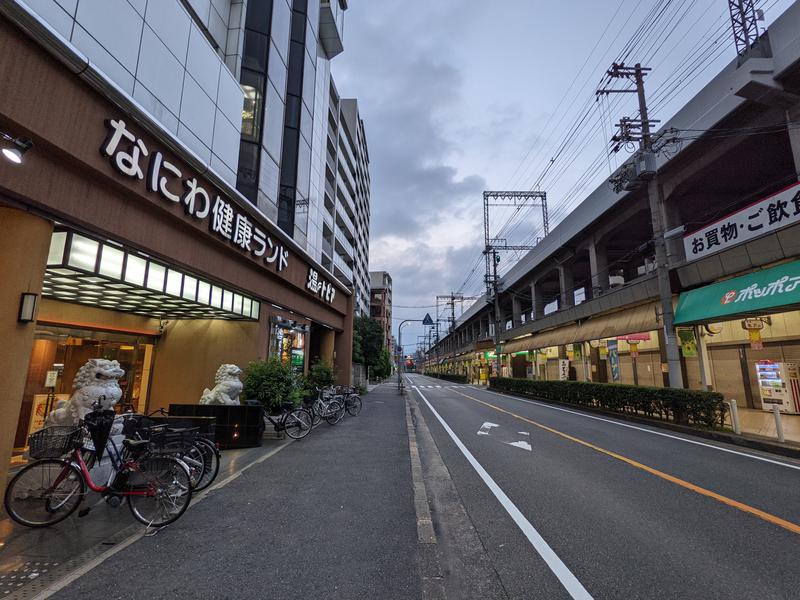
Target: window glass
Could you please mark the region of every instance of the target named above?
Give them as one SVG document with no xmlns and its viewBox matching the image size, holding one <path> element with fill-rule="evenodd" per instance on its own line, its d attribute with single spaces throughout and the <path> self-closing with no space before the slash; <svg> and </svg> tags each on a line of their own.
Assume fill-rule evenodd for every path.
<svg viewBox="0 0 800 600">
<path fill-rule="evenodd" d="M 297 147 L 299 134 L 298 130 L 286 127 L 284 131 L 284 146 L 282 166 L 280 176 L 281 185 L 293 187 L 296 185 L 297 165 Z"/>
<path fill-rule="evenodd" d="M 285 99 L 287 80 L 287 68 L 277 51 L 274 43 L 270 43 L 269 70 L 269 77 L 283 101 Z"/>
<path fill-rule="evenodd" d="M 242 140 L 240 145 L 239 164 L 237 176 L 237 189 L 248 199 L 255 202 L 257 193 L 258 163 L 259 158 L 258 145 L 254 143 Z"/>
<path fill-rule="evenodd" d="M 287 93 L 302 96 L 303 70 L 304 58 L 305 54 L 302 43 L 292 42 L 288 66 L 288 76 Z"/>
<path fill-rule="evenodd" d="M 266 35 L 249 30 L 245 30 L 245 34 L 242 67 L 264 73 L 267 71 L 268 39 Z"/>
<path fill-rule="evenodd" d="M 291 11 L 288 4 L 283 0 L 274 0 L 273 19 L 271 29 L 272 38 L 278 51 L 284 59 L 285 62 L 288 58 L 288 50 L 291 21 Z"/>
<path fill-rule="evenodd" d="M 291 95 L 287 97 L 285 121 L 286 127 L 299 128 L 300 124 L 301 103 L 299 97 Z"/>
<path fill-rule="evenodd" d="M 304 43 L 306 35 L 306 20 L 302 16 L 297 13 L 294 13 L 292 18 L 291 29 L 291 40 L 300 43 Z"/>
<path fill-rule="evenodd" d="M 254 72 L 243 69 L 241 76 L 241 84 L 244 95 L 244 102 L 242 116 L 242 129 L 241 134 L 243 139 L 253 142 L 260 142 L 261 134 L 262 104 L 263 100 L 262 96 L 262 92 L 264 85 L 264 77 Z"/>
<path fill-rule="evenodd" d="M 285 107 L 279 95 L 272 85 L 267 85 L 267 92 L 266 117 L 266 129 L 263 138 L 264 146 L 276 162 L 280 160 L 281 156 L 281 145 L 284 127 L 284 117 Z"/>
<path fill-rule="evenodd" d="M 297 187 L 298 195 L 305 199 L 309 196 L 310 179 L 311 161 L 311 149 L 309 144 L 300 138 L 298 148 L 297 181 Z"/>
<path fill-rule="evenodd" d="M 279 179 L 279 168 L 275 161 L 266 153 L 262 153 L 259 189 L 261 193 L 258 196 L 258 207 L 266 214 L 273 214 L 275 205 L 277 207 Z M 271 203 L 273 207 L 263 205 L 264 200 Z"/>
<path fill-rule="evenodd" d="M 270 17 L 272 10 L 272 0 L 259 0 L 247 2 L 246 27 L 264 34 L 269 34 L 270 26 Z"/>
</svg>

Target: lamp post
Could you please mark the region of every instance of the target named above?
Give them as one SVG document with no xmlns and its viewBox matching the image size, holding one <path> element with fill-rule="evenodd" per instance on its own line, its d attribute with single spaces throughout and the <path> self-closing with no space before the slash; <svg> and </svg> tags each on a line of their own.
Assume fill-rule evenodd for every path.
<svg viewBox="0 0 800 600">
<path fill-rule="evenodd" d="M 398 327 L 398 345 L 400 350 L 397 356 L 398 387 L 398 391 L 402 392 L 402 372 L 401 374 L 403 352 L 402 339 L 402 329 L 405 324 L 412 322 L 419 322 L 425 324 L 430 320 L 430 316 L 427 314 L 425 319 L 406 319 L 401 322 Z"/>
</svg>

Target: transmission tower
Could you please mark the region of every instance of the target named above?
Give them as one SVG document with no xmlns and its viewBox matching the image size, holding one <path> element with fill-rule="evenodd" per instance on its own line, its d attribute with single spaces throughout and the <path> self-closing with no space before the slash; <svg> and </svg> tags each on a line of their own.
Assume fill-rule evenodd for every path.
<svg viewBox="0 0 800 600">
<path fill-rule="evenodd" d="M 734 37 L 737 53 L 740 57 L 745 55 L 756 43 L 759 37 L 759 30 L 757 22 L 760 10 L 758 14 L 755 8 L 755 0 L 728 0 Z"/>
<path fill-rule="evenodd" d="M 437 306 L 437 315 L 439 303 L 442 300 L 445 307 L 449 308 L 450 315 L 448 320 L 449 324 L 448 333 L 451 333 L 455 328 L 455 322 L 456 318 L 455 311 L 456 302 L 461 303 L 461 311 L 463 314 L 463 301 L 476 300 L 479 298 L 475 296 L 464 296 L 462 293 L 452 292 L 448 295 L 440 295 L 436 296 Z"/>
</svg>

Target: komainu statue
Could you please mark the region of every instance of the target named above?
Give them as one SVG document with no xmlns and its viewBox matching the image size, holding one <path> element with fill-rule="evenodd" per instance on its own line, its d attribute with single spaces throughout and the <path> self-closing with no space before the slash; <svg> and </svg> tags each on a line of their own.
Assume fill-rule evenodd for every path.
<svg viewBox="0 0 800 600">
<path fill-rule="evenodd" d="M 215 378 L 215 385 L 213 390 L 205 389 L 200 400 L 200 404 L 231 405 L 240 405 L 239 396 L 243 388 L 243 385 L 239 378 L 242 372 L 238 366 L 231 364 L 223 364 L 218 369 Z"/>
<path fill-rule="evenodd" d="M 57 404 L 57 408 L 48 415 L 45 421 L 45 426 L 58 425 L 70 425 L 77 424 L 91 410 L 94 402 L 99 401 L 103 409 L 110 409 L 121 399 L 122 391 L 118 382 L 125 374 L 118 361 L 112 361 L 104 359 L 91 359 L 78 370 L 73 381 L 73 393 L 68 401 L 62 400 Z"/>
</svg>

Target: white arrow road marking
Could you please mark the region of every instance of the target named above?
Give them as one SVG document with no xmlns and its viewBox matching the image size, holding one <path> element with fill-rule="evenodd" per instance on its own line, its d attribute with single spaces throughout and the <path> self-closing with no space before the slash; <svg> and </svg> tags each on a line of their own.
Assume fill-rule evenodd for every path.
<svg viewBox="0 0 800 600">
<path fill-rule="evenodd" d="M 531 434 L 528 432 L 516 432 L 520 435 L 530 436 L 529 435 Z"/>
<path fill-rule="evenodd" d="M 518 441 L 516 442 L 503 442 L 508 445 L 523 449 L 528 451 L 532 451 L 532 447 L 531 444 L 525 441 Z"/>
<path fill-rule="evenodd" d="M 488 422 L 484 422 L 483 424 L 477 433 L 479 435 L 489 435 L 491 428 L 499 427 L 500 425 Z"/>
</svg>

